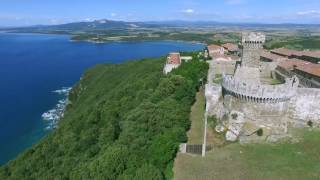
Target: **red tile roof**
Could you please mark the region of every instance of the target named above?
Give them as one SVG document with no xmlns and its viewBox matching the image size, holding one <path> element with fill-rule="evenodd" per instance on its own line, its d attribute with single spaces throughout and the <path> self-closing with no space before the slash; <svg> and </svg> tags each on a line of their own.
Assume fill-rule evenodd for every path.
<svg viewBox="0 0 320 180">
<path fill-rule="evenodd" d="M 285 56 L 290 56 L 295 55 L 299 53 L 299 51 L 292 50 L 285 48 L 277 48 L 279 49 L 275 49 L 271 50 L 272 53 L 279 54 Z"/>
<path fill-rule="evenodd" d="M 297 59 L 292 59 L 288 60 L 282 61 L 278 64 L 278 66 L 287 70 L 291 70 L 296 69 L 307 73 L 312 75 L 320 77 L 320 64 L 311 63 L 309 62 Z"/>
<path fill-rule="evenodd" d="M 275 62 L 284 61 L 282 60 L 286 60 L 288 59 L 284 57 L 276 54 L 273 54 L 267 51 L 263 50 L 260 52 L 260 56 Z"/>
<path fill-rule="evenodd" d="M 221 58 L 228 61 L 235 61 L 240 59 L 240 58 L 236 56 L 232 56 L 218 53 L 214 53 L 213 52 L 212 57 L 214 60 L 217 59 L 221 59 Z"/>
<path fill-rule="evenodd" d="M 221 48 L 221 46 L 213 44 L 209 45 L 206 47 L 210 50 L 216 50 Z"/>
<path fill-rule="evenodd" d="M 285 48 L 277 48 L 279 49 L 274 49 L 270 51 L 273 53 L 279 54 L 285 56 L 291 56 L 293 55 L 298 57 L 303 56 L 313 57 L 316 58 L 320 58 L 320 51 L 300 51 L 292 50 Z"/>
<path fill-rule="evenodd" d="M 180 64 L 181 63 L 180 54 L 181 53 L 170 53 L 168 57 L 167 58 L 167 63 L 170 64 Z"/>
<path fill-rule="evenodd" d="M 301 51 L 300 54 L 302 56 L 306 56 L 316 58 L 320 58 L 320 51 Z"/>
<path fill-rule="evenodd" d="M 295 68 L 299 70 L 315 76 L 320 77 L 320 64 L 311 64 L 307 66 L 299 66 Z"/>
<path fill-rule="evenodd" d="M 230 43 L 225 43 L 227 44 L 223 44 L 222 47 L 223 47 L 229 51 L 238 51 L 238 45 Z"/>
<path fill-rule="evenodd" d="M 293 69 L 293 67 L 306 66 L 310 65 L 308 64 L 314 64 L 306 61 L 305 61 L 297 59 L 291 59 L 289 60 L 281 61 L 278 65 L 278 66 L 288 70 Z"/>
</svg>

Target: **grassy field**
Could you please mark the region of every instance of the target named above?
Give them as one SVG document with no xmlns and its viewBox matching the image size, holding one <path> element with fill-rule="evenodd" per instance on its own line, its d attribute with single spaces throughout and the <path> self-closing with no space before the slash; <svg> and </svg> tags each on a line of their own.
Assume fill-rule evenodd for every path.
<svg viewBox="0 0 320 180">
<path fill-rule="evenodd" d="M 313 50 L 319 50 L 320 48 L 320 36 L 314 36 L 298 35 L 295 35 L 291 36 L 273 36 L 269 37 L 269 38 L 265 44 L 265 48 L 268 49 L 272 49 L 284 47 L 286 48 L 300 50 L 308 49 Z"/>
<path fill-rule="evenodd" d="M 183 154 L 179 154 L 175 161 L 174 172 L 174 178 L 178 180 L 198 179 L 199 180 L 206 179 L 210 180 L 215 179 L 219 180 L 238 179 L 261 179 L 272 180 L 277 179 L 282 180 L 290 179 L 305 180 L 320 179 L 320 145 L 319 141 L 320 137 L 320 130 L 299 130 L 299 132 L 303 138 L 299 142 L 294 144 L 287 142 L 288 143 L 270 144 L 259 144 L 241 145 L 237 143 L 230 144 L 222 148 L 217 148 L 210 152 L 208 152 L 205 158 L 198 156 L 192 156 Z"/>
<path fill-rule="evenodd" d="M 188 138 L 188 144 L 201 144 L 203 143 L 204 123 L 205 103 L 205 99 L 204 92 L 205 91 L 201 90 L 197 93 L 196 97 L 196 101 L 192 107 L 191 110 L 190 118 L 191 122 L 192 122 L 191 127 L 187 134 Z"/>
</svg>

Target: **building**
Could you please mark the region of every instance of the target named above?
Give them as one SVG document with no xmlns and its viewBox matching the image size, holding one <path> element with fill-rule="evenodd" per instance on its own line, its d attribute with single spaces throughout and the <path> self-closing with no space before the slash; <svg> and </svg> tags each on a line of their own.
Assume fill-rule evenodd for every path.
<svg viewBox="0 0 320 180">
<path fill-rule="evenodd" d="M 219 54 L 223 55 L 225 53 L 225 49 L 221 46 L 220 46 L 213 44 L 208 46 L 207 47 L 207 51 L 209 56 L 212 57 L 215 55 Z"/>
<path fill-rule="evenodd" d="M 182 61 L 187 62 L 192 60 L 192 56 L 180 56 L 180 53 L 176 52 L 171 52 L 173 53 L 169 53 L 169 55 L 167 57 L 166 63 L 164 67 L 163 72 L 164 74 L 168 74 L 170 72 L 174 69 L 179 67 L 181 65 Z"/>
<path fill-rule="evenodd" d="M 181 62 L 180 53 L 173 52 L 175 53 L 170 53 L 168 57 L 167 58 L 167 64 L 181 64 Z"/>
<path fill-rule="evenodd" d="M 271 50 L 271 53 L 281 56 L 291 59 L 291 58 L 295 58 L 299 59 L 313 63 L 317 63 L 316 64 L 320 63 L 320 51 L 301 51 L 293 50 L 285 48 L 277 48 L 279 49 L 275 49 Z"/>
<path fill-rule="evenodd" d="M 239 54 L 239 50 L 238 45 L 230 43 L 225 43 L 227 44 L 223 44 L 222 46 L 228 54 L 237 55 Z"/>
<path fill-rule="evenodd" d="M 271 50 L 271 56 L 279 56 L 285 58 L 285 61 L 279 63 L 275 71 L 277 78 L 282 79 L 295 75 L 299 78 L 300 82 L 300 86 L 312 88 L 320 88 L 320 80 L 319 76 L 320 68 L 320 51 L 300 51 L 292 50 L 284 48 L 279 48 L 277 49 Z M 267 59 L 262 54 L 262 59 Z"/>
<path fill-rule="evenodd" d="M 283 79 L 289 77 L 296 76 L 299 78 L 301 87 L 318 88 L 320 88 L 320 64 L 316 64 L 301 60 L 297 59 L 292 59 L 284 61 L 283 61 L 279 63 L 276 69 L 275 73 L 277 78 L 279 79 Z"/>
<path fill-rule="evenodd" d="M 292 58 L 292 53 L 286 51 L 286 56 L 273 53 L 272 54 L 265 52 L 261 53 L 265 37 L 262 33 L 244 33 L 242 39 L 242 53 L 241 63 L 235 67 L 232 74 L 223 74 L 221 84 L 217 84 L 211 80 L 215 76 L 211 66 L 210 66 L 206 88 L 206 115 L 210 116 L 214 115 L 219 119 L 216 128 L 216 132 L 224 132 L 227 140 L 233 141 L 239 140 L 240 143 L 259 142 L 263 141 L 274 142 L 280 139 L 291 137 L 289 128 L 294 127 L 308 127 L 310 120 L 314 127 L 320 127 L 320 89 L 316 88 L 306 88 L 300 84 L 313 81 L 319 79 L 320 72 L 317 64 Z M 278 71 L 282 78 L 283 76 L 284 83 L 275 85 L 270 82 L 265 80 L 267 73 L 270 80 L 274 71 Z M 270 68 L 268 68 L 270 64 L 277 65 Z M 307 77 L 308 81 L 304 81 Z"/>
<path fill-rule="evenodd" d="M 303 51 L 301 52 L 300 52 L 299 56 L 295 57 L 306 61 L 308 61 L 314 63 L 315 63 L 319 64 L 320 62 L 320 51 Z"/>
<path fill-rule="evenodd" d="M 263 45 L 265 41 L 265 36 L 261 33 L 243 33 L 242 38 L 242 60 L 241 64 L 244 66 L 255 67 L 259 67 L 260 57 L 260 51 L 263 47 Z"/>
<path fill-rule="evenodd" d="M 288 58 L 294 58 L 295 54 L 296 55 L 300 53 L 298 51 L 285 48 L 277 48 L 279 49 L 274 49 L 270 51 L 271 53 L 281 56 Z"/>
<path fill-rule="evenodd" d="M 287 60 L 288 58 L 275 54 L 268 52 L 270 51 L 262 50 L 260 53 L 260 61 L 263 62 L 280 62 L 284 60 Z"/>
<path fill-rule="evenodd" d="M 240 61 L 240 58 L 236 52 L 237 51 L 238 51 L 234 44 L 228 43 L 221 46 L 215 45 L 211 45 L 207 47 L 208 50 L 211 58 L 210 65 L 214 70 L 217 74 L 223 74 L 223 73 L 227 74 L 231 74 L 233 73 L 236 66 Z"/>
<path fill-rule="evenodd" d="M 179 67 L 181 63 L 181 60 L 180 53 L 174 52 L 175 53 L 170 53 L 167 58 L 167 59 L 163 72 L 165 73 L 163 74 L 168 74 L 170 72 L 174 69 Z"/>
</svg>

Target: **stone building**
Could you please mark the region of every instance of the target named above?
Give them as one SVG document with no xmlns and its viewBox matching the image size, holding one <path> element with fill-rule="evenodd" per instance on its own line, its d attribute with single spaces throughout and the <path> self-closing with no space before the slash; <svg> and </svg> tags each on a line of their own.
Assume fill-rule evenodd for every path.
<svg viewBox="0 0 320 180">
<path fill-rule="evenodd" d="M 301 59 L 291 58 L 293 59 L 288 59 L 278 63 L 276 68 L 274 71 L 275 76 L 279 79 L 284 79 L 290 77 L 296 76 L 299 78 L 301 87 L 318 88 L 320 88 L 320 64 L 315 64 L 307 61 L 299 60 Z"/>
<path fill-rule="evenodd" d="M 260 51 L 263 47 L 263 45 L 265 41 L 265 35 L 264 35 L 261 33 L 243 33 L 242 38 L 242 64 L 243 66 L 254 67 L 259 67 Z"/>
<path fill-rule="evenodd" d="M 314 126 L 320 127 L 320 108 L 315 108 L 320 106 L 320 89 L 312 88 L 300 88 L 300 80 L 295 74 L 291 74 L 283 79 L 284 84 L 273 85 L 265 81 L 268 74 L 270 79 L 276 67 L 268 68 L 273 63 L 280 63 L 280 68 L 284 59 L 266 53 L 264 58 L 272 60 L 273 61 L 261 61 L 260 54 L 266 37 L 260 33 L 244 33 L 242 40 L 242 55 L 241 63 L 235 67 L 234 73 L 230 74 L 224 74 L 221 85 L 212 83 L 209 79 L 214 77 L 214 69 L 212 69 L 213 64 L 211 61 L 208 78 L 209 82 L 206 86 L 206 94 L 207 104 L 206 115 L 214 115 L 220 119 L 215 131 L 221 132 L 225 132 L 226 139 L 232 141 L 238 140 L 243 143 L 262 141 L 276 141 L 279 139 L 290 136 L 288 129 L 291 127 L 304 127 L 308 126 L 310 120 Z M 300 66 L 295 69 L 300 69 Z"/>
<path fill-rule="evenodd" d="M 271 53 L 284 57 L 286 57 L 290 59 L 298 59 L 306 61 L 317 64 L 320 63 L 320 51 L 301 51 L 293 50 L 285 48 L 277 48 L 279 49 L 275 49 L 271 50 Z"/>
<path fill-rule="evenodd" d="M 222 46 L 228 54 L 234 55 L 238 55 L 239 53 L 239 49 L 237 44 L 227 43 L 223 44 Z"/>
<path fill-rule="evenodd" d="M 210 66 L 216 70 L 214 71 L 218 73 L 216 74 L 223 74 L 221 73 L 231 74 L 233 73 L 236 66 L 236 64 L 240 62 L 240 57 L 237 55 L 239 54 L 234 51 L 237 51 L 238 52 L 238 48 L 236 45 L 229 43 L 227 43 L 222 46 L 214 45 L 210 45 L 206 48 L 212 53 L 210 53 L 210 57 L 212 62 L 212 66 Z"/>
<path fill-rule="evenodd" d="M 212 57 L 218 54 L 223 55 L 225 53 L 225 49 L 222 47 L 218 45 L 212 44 L 208 46 L 207 47 L 206 51 L 207 51 L 209 56 Z"/>
</svg>

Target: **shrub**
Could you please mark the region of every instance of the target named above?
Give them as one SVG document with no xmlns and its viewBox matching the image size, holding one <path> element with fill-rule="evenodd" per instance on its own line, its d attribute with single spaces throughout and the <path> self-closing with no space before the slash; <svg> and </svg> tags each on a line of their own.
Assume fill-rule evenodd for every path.
<svg viewBox="0 0 320 180">
<path fill-rule="evenodd" d="M 256 132 L 258 136 L 263 136 L 263 129 L 261 128 L 259 128 Z"/>
<path fill-rule="evenodd" d="M 231 115 L 231 116 L 233 120 L 237 119 L 238 115 L 239 114 L 234 113 L 232 114 Z"/>
<path fill-rule="evenodd" d="M 309 127 L 313 127 L 313 123 L 310 119 L 307 123 L 307 124 Z"/>
<path fill-rule="evenodd" d="M 217 123 L 217 118 L 214 114 L 213 116 L 207 118 L 207 122 L 209 126 L 213 129 L 216 127 Z"/>
</svg>

